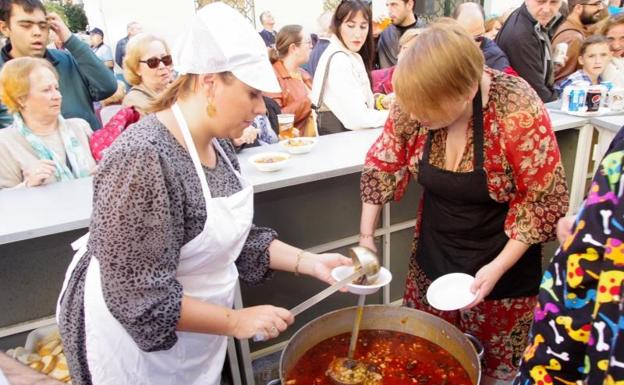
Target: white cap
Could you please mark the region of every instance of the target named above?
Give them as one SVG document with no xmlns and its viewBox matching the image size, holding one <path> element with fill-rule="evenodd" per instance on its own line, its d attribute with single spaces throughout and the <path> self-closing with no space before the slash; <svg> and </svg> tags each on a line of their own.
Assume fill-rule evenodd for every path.
<svg viewBox="0 0 624 385">
<path fill-rule="evenodd" d="M 188 29 L 177 43 L 173 51 L 174 65 L 177 72 L 181 74 L 197 74 L 218 73 L 230 71 L 241 81 L 251 87 L 264 92 L 279 93 L 281 89 L 269 60 L 267 49 L 262 39 L 252 26 L 250 22 L 234 9 L 220 2 L 215 2 L 207 5 L 200 9 L 193 18 Z"/>
</svg>

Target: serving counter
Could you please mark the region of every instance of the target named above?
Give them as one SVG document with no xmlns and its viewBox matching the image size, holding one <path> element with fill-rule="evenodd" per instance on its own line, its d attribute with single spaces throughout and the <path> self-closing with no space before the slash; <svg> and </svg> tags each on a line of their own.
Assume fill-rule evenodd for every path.
<svg viewBox="0 0 624 385">
<path fill-rule="evenodd" d="M 0 350 L 23 344 L 25 332 L 54 322 L 55 302 L 67 267 L 73 253 L 69 244 L 86 232 L 91 213 L 92 179 L 87 178 L 37 188 L 0 191 L 0 293 Z M 311 153 L 293 156 L 284 169 L 271 173 L 258 172 L 248 161 L 249 157 L 262 151 L 283 151 L 276 145 L 246 149 L 239 155 L 243 175 L 251 181 L 255 192 L 255 224 L 276 229 L 281 240 L 314 252 L 345 252 L 348 247 L 358 242 L 360 210 L 359 177 L 366 152 L 382 130 L 372 129 L 321 137 Z M 376 238 L 384 266 L 390 269 L 394 277 L 392 285 L 366 299 L 368 303 L 390 303 L 401 299 L 407 271 L 420 188 L 412 181 L 403 201 L 385 205 Z M 231 340 L 229 354 L 234 383 L 254 384 L 251 361 L 280 349 L 288 338 L 305 323 L 331 310 L 356 304 L 357 296 L 346 293 L 337 293 L 297 317 L 295 324 L 277 339 L 266 343 L 240 342 L 235 345 Z M 572 190 L 581 200 L 584 193 L 586 172 L 589 159 L 589 149 L 593 130 L 589 120 L 553 113 L 552 118 L 563 157 L 569 184 L 572 178 Z M 236 307 L 269 304 L 290 308 L 322 289 L 325 285 L 309 277 L 296 277 L 292 274 L 277 272 L 272 280 L 259 287 L 241 286 L 236 299 Z"/>
</svg>

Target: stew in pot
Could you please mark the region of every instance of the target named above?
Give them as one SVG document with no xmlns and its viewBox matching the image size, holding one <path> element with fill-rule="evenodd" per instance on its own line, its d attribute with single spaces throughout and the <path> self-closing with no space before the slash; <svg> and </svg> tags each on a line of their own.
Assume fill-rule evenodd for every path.
<svg viewBox="0 0 624 385">
<path fill-rule="evenodd" d="M 467 373 L 458 361 L 443 348 L 423 338 L 400 332 L 383 330 L 360 330 L 357 348 L 354 358 L 358 365 L 343 362 L 339 358 L 347 356 L 350 333 L 346 333 L 324 340 L 305 353 L 286 376 L 286 385 L 334 385 L 328 374 L 330 369 L 335 379 L 338 372 L 343 383 L 367 385 L 471 385 L 471 381 Z"/>
</svg>

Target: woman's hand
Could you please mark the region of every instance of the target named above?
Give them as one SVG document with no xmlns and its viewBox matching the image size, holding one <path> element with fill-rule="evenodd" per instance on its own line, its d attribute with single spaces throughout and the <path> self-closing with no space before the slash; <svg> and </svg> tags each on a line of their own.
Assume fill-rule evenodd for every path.
<svg viewBox="0 0 624 385">
<path fill-rule="evenodd" d="M 384 109 L 388 110 L 391 108 L 392 104 L 395 100 L 395 94 L 393 93 L 389 94 L 388 94 L 382 99 L 381 103 L 384 108 Z"/>
<path fill-rule="evenodd" d="M 471 308 L 482 302 L 491 292 L 500 278 L 502 277 L 506 270 L 499 264 L 495 261 L 492 261 L 484 266 L 476 273 L 474 281 L 470 289 L 472 293 L 476 294 L 475 300 L 465 308 Z"/>
<path fill-rule="evenodd" d="M 54 162 L 50 160 L 39 160 L 30 168 L 24 171 L 24 178 L 27 187 L 33 187 L 38 186 L 42 184 L 48 179 L 54 175 L 56 170 Z"/>
<path fill-rule="evenodd" d="M 242 136 L 233 140 L 234 146 L 239 147 L 244 144 L 250 144 L 254 143 L 256 139 L 260 132 L 260 129 L 256 129 L 256 128 L 252 126 L 248 126 L 243 132 Z"/>
<path fill-rule="evenodd" d="M 377 247 L 375 243 L 374 238 L 373 236 L 360 236 L 359 245 L 360 246 L 365 247 L 371 250 L 376 253 L 378 252 Z"/>
<path fill-rule="evenodd" d="M 336 282 L 331 275 L 331 271 L 336 267 L 343 265 L 352 266 L 352 260 L 340 254 L 336 253 L 316 254 L 306 253 L 302 259 L 301 264 L 309 260 L 311 265 L 308 270 L 307 274 L 331 285 Z"/>
<path fill-rule="evenodd" d="M 262 305 L 231 311 L 231 325 L 229 334 L 239 339 L 245 339 L 260 335 L 266 340 L 277 337 L 282 332 L 286 330 L 288 326 L 294 322 L 294 317 L 288 310 L 269 305 Z"/>
<path fill-rule="evenodd" d="M 567 238 L 572 235 L 572 231 L 575 221 L 576 216 L 567 216 L 562 218 L 558 221 L 556 230 L 557 238 L 560 244 L 563 245 Z"/>
</svg>

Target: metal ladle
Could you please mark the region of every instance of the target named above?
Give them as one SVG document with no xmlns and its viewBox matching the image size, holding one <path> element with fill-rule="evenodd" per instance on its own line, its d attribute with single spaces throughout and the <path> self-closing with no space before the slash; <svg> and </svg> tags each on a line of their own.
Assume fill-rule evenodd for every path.
<svg viewBox="0 0 624 385">
<path fill-rule="evenodd" d="M 360 328 L 366 296 L 364 293 L 358 296 L 358 303 L 356 312 L 356 316 L 351 335 L 348 353 L 347 357 L 340 357 L 333 359 L 326 373 L 331 380 L 336 385 L 353 385 L 376 384 L 382 379 L 381 374 L 362 362 L 354 359 L 354 355 Z M 378 261 L 377 255 L 371 250 L 365 247 L 360 246 L 354 247 L 349 250 L 350 255 L 353 260 L 357 260 L 361 263 L 369 263 L 373 260 Z M 379 271 L 376 275 L 366 276 L 364 284 L 372 284 L 376 282 Z"/>
<path fill-rule="evenodd" d="M 328 287 L 300 304 L 289 310 L 295 316 L 308 309 L 342 288 L 347 285 L 363 277 L 365 284 L 372 284 L 377 281 L 379 276 L 380 266 L 378 257 L 373 251 L 365 247 L 357 246 L 349 249 L 349 255 L 353 262 L 354 271 L 352 274 Z M 262 341 L 266 339 L 263 334 L 256 334 L 253 338 L 254 341 Z"/>
</svg>

